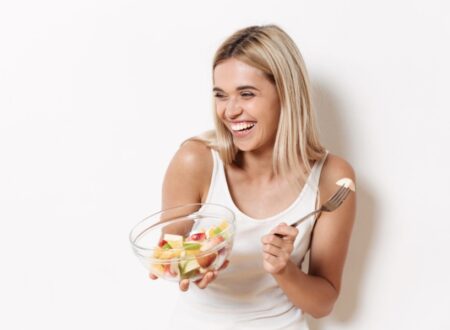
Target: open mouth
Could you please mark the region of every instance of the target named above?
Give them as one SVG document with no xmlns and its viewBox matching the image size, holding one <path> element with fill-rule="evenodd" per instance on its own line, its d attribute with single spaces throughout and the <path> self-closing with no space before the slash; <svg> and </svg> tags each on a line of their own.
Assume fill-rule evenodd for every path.
<svg viewBox="0 0 450 330">
<path fill-rule="evenodd" d="M 234 123 L 230 125 L 231 127 L 232 132 L 240 134 L 248 132 L 257 124 L 254 122 L 242 122 L 240 123 Z"/>
</svg>

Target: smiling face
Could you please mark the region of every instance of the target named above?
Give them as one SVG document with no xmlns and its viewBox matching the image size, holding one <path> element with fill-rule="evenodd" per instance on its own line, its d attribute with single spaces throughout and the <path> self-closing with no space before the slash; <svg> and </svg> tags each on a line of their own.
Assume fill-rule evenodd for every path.
<svg viewBox="0 0 450 330">
<path fill-rule="evenodd" d="M 280 114 L 280 106 L 278 97 L 275 86 L 266 76 L 262 71 L 234 58 L 230 58 L 219 64 L 215 67 L 213 75 L 214 85 L 215 107 L 217 116 L 232 134 L 234 144 L 239 150 L 246 151 L 252 151 L 269 149 L 273 148 L 275 140 Z"/>
</svg>

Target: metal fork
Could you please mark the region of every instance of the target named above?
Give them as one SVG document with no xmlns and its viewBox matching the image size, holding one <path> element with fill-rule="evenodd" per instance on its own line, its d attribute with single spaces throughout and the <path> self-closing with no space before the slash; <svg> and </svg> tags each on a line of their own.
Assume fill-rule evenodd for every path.
<svg viewBox="0 0 450 330">
<path fill-rule="evenodd" d="M 291 224 L 290 226 L 295 227 L 305 220 L 311 216 L 323 211 L 328 212 L 333 211 L 339 207 L 347 197 L 351 191 L 350 187 L 341 186 L 330 198 L 317 209 L 309 213 L 300 219 Z M 279 234 L 274 234 L 279 237 L 283 237 L 283 235 Z"/>
</svg>

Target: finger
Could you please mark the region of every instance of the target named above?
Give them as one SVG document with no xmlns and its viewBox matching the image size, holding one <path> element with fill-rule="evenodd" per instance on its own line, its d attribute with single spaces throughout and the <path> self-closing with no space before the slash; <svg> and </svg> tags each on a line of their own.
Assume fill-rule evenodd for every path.
<svg viewBox="0 0 450 330">
<path fill-rule="evenodd" d="M 179 284 L 180 290 L 184 292 L 188 290 L 189 288 L 189 281 L 190 280 L 184 279 L 179 282 Z"/>
<path fill-rule="evenodd" d="M 207 272 L 203 278 L 200 285 L 202 289 L 206 288 L 215 278 L 215 276 L 214 272 L 210 271 L 211 272 Z"/>
<path fill-rule="evenodd" d="M 224 269 L 228 266 L 229 262 L 229 260 L 225 260 L 221 267 L 218 269 L 219 271 Z"/>
<path fill-rule="evenodd" d="M 298 234 L 298 230 L 296 227 L 288 226 L 287 224 L 283 223 L 279 224 L 279 225 L 272 229 L 271 234 L 278 234 L 284 237 L 285 240 L 295 240 L 295 239 Z"/>
<path fill-rule="evenodd" d="M 264 260 L 274 266 L 275 265 L 277 264 L 278 260 L 278 258 L 270 254 L 266 253 L 264 253 L 263 258 Z"/>
<path fill-rule="evenodd" d="M 195 282 L 197 286 L 201 289 L 205 289 L 212 280 L 214 280 L 214 276 L 215 277 L 213 272 L 209 271 L 199 280 L 198 280 Z"/>
<path fill-rule="evenodd" d="M 280 248 L 283 246 L 284 240 L 283 238 L 278 237 L 273 234 L 269 234 L 262 237 L 261 242 L 264 244 L 269 244 Z"/>
<path fill-rule="evenodd" d="M 149 273 L 149 278 L 153 280 L 155 280 L 159 278 L 155 275 L 151 273 Z"/>
<path fill-rule="evenodd" d="M 264 261 L 270 264 L 275 267 L 280 267 L 278 266 L 286 265 L 289 259 L 289 257 L 286 253 L 282 252 L 280 255 L 276 256 L 273 255 L 268 253 L 264 253 L 263 256 Z"/>
<path fill-rule="evenodd" d="M 265 253 L 273 256 L 276 257 L 280 256 L 281 252 L 281 249 L 270 244 L 264 244 L 263 248 L 263 252 Z"/>
<path fill-rule="evenodd" d="M 272 274 L 274 274 L 278 273 L 287 266 L 286 265 L 286 264 L 282 262 L 279 261 L 278 258 L 274 258 L 274 257 L 269 255 L 265 255 L 264 260 L 264 269 L 268 272 Z"/>
<path fill-rule="evenodd" d="M 263 253 L 267 253 L 277 258 L 280 258 L 284 260 L 289 258 L 293 250 L 293 246 L 291 242 L 286 241 L 281 248 L 271 245 L 267 244 L 263 246 Z"/>
</svg>

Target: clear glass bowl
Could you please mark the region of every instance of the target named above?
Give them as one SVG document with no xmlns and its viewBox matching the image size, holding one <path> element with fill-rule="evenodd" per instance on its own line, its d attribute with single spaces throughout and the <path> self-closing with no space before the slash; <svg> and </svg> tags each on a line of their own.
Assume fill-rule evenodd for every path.
<svg viewBox="0 0 450 330">
<path fill-rule="evenodd" d="M 130 233 L 129 237 L 134 253 L 149 272 L 161 278 L 173 281 L 184 279 L 196 280 L 202 277 L 207 271 L 219 269 L 224 263 L 231 251 L 235 232 L 235 216 L 233 212 L 224 206 L 216 204 L 189 204 L 160 211 L 149 216 L 134 226 Z"/>
</svg>

